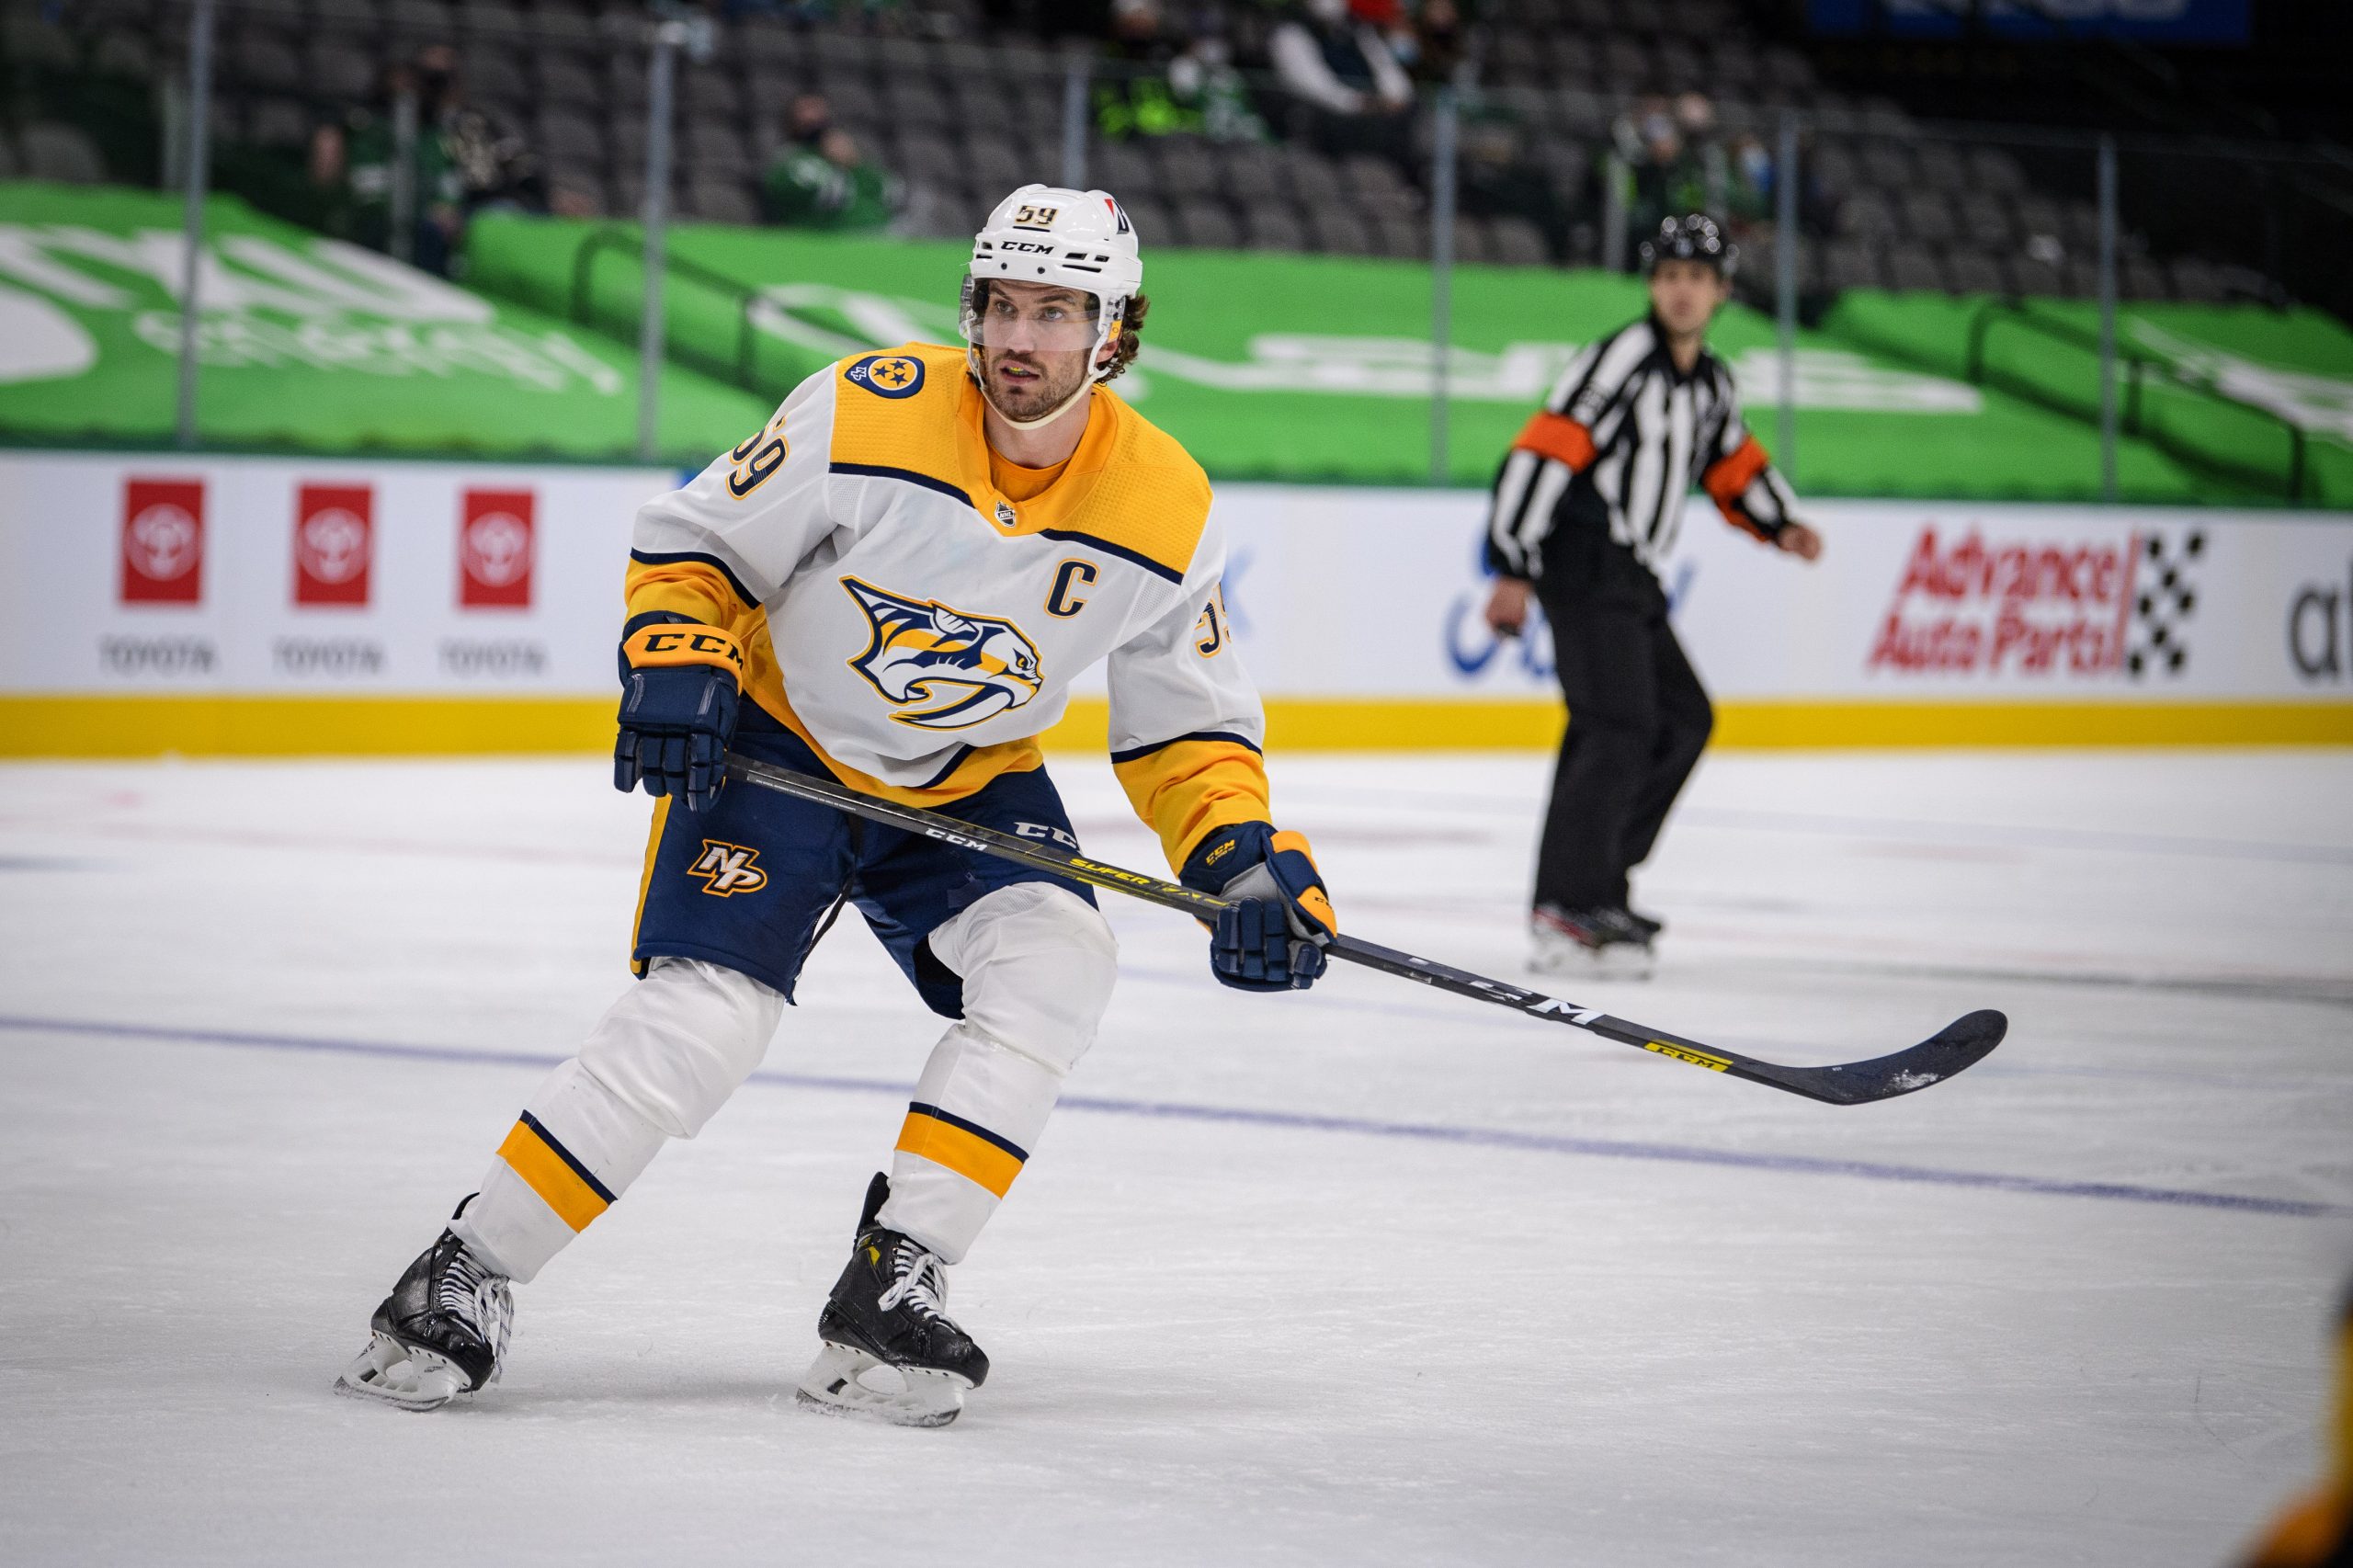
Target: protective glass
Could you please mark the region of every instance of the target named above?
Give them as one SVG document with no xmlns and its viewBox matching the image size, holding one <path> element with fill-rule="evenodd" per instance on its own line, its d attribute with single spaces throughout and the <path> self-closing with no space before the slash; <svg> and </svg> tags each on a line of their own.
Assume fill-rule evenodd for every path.
<svg viewBox="0 0 2353 1568">
<path fill-rule="evenodd" d="M 979 347 L 1037 353 L 1087 352 L 1095 347 L 1100 332 L 1099 305 L 1096 296 L 1066 290 L 1017 291 L 999 284 L 989 289 L 981 308 L 964 312 L 967 339 Z"/>
</svg>

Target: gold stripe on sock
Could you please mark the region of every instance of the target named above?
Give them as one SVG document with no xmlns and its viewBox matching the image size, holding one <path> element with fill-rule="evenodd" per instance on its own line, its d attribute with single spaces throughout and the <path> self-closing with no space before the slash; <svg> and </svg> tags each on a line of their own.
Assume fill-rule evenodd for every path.
<svg viewBox="0 0 2353 1568">
<path fill-rule="evenodd" d="M 909 1111 L 896 1150 L 926 1159 L 970 1179 L 997 1198 L 1002 1199 L 1023 1167 L 1023 1160 L 970 1131 L 918 1111 Z"/>
<path fill-rule="evenodd" d="M 518 1120 L 496 1153 L 576 1233 L 608 1208 L 610 1202 L 597 1192 L 543 1136 L 524 1122 Z"/>
</svg>

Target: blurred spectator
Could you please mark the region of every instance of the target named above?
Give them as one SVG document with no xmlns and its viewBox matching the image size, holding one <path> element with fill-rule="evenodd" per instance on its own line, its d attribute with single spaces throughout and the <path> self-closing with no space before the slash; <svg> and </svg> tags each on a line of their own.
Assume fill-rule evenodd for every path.
<svg viewBox="0 0 2353 1568">
<path fill-rule="evenodd" d="M 1108 34 L 1102 51 L 1108 68 L 1097 72 L 1092 83 L 1093 108 L 1098 133 L 1110 140 L 1166 134 L 1188 129 L 1167 85 L 1165 68 L 1176 52 L 1176 42 L 1165 33 L 1160 0 L 1112 0 Z"/>
<path fill-rule="evenodd" d="M 369 102 L 352 110 L 342 126 L 323 127 L 312 146 L 311 168 L 314 181 L 342 189 L 345 203 L 340 225 L 356 243 L 379 251 L 392 253 L 392 213 L 396 142 L 396 106 L 404 96 L 417 105 L 417 131 L 407 161 L 414 216 L 409 239 L 411 260 L 425 269 L 446 277 L 462 222 L 463 180 L 431 126 L 416 71 L 405 62 L 385 65 Z"/>
<path fill-rule="evenodd" d="M 765 204 L 769 221 L 782 226 L 835 231 L 878 230 L 891 222 L 904 204 L 903 183 L 879 164 L 864 156 L 849 131 L 826 124 L 806 139 L 795 138 L 779 148 L 764 179 Z M 796 122 L 801 104 L 805 99 L 795 102 Z"/>
<path fill-rule="evenodd" d="M 540 210 L 546 207 L 545 183 L 537 154 L 514 127 L 468 102 L 455 49 L 447 45 L 435 45 L 419 51 L 416 66 L 424 122 L 438 135 L 445 155 L 459 176 L 460 211 L 465 218 L 483 210 Z"/>
<path fill-rule="evenodd" d="M 1393 51 L 1408 69 L 1415 82 L 1436 86 L 1456 79 L 1463 61 L 1466 45 L 1461 12 L 1455 0 L 1424 0 L 1410 26 L 1388 35 Z"/>
<path fill-rule="evenodd" d="M 1168 81 L 1177 102 L 1194 112 L 1199 132 L 1217 141 L 1265 141 L 1268 131 L 1254 107 L 1246 84 L 1233 62 L 1231 43 L 1225 34 L 1222 17 L 1216 11 L 1203 11 L 1197 17 L 1187 47 L 1168 64 Z"/>
<path fill-rule="evenodd" d="M 1200 12 L 1181 41 L 1166 26 L 1159 0 L 1114 0 L 1111 38 L 1105 52 L 1114 68 L 1097 74 L 1093 91 L 1097 132 L 1108 140 L 1191 132 L 1222 141 L 1265 139 L 1265 127 L 1251 106 L 1246 85 L 1233 64 L 1221 17 L 1210 11 Z"/>
<path fill-rule="evenodd" d="M 1776 200 L 1776 160 L 1758 137 L 1745 132 L 1732 142 L 1725 157 L 1727 187 L 1721 211 L 1731 220 L 1730 225 L 1736 238 L 1756 224 L 1772 220 Z"/>
<path fill-rule="evenodd" d="M 486 209 L 544 210 L 547 196 L 536 156 L 517 134 L 466 103 L 454 50 L 430 45 L 409 62 L 386 65 L 369 102 L 353 110 L 341 124 L 325 124 L 313 132 L 307 159 L 311 184 L 335 196 L 326 227 L 370 248 L 391 253 L 398 104 L 403 96 L 413 97 L 416 111 L 415 137 L 408 158 L 413 220 L 409 248 L 415 265 L 439 275 L 449 275 L 470 214 Z"/>
<path fill-rule="evenodd" d="M 813 149 L 833 122 L 829 101 L 822 94 L 803 93 L 794 97 L 788 109 L 786 134 L 792 143 Z"/>
<path fill-rule="evenodd" d="M 606 215 L 601 193 L 589 185 L 560 179 L 551 183 L 548 199 L 548 211 L 554 216 L 574 218 L 595 218 Z"/>
<path fill-rule="evenodd" d="M 1674 113 L 1684 142 L 1687 156 L 1694 169 L 1704 205 L 1695 207 L 1687 203 L 1684 210 L 1722 212 L 1726 202 L 1730 182 L 1729 159 L 1712 102 L 1702 93 L 1688 90 L 1676 97 Z"/>
<path fill-rule="evenodd" d="M 1162 67 L 1176 52 L 1177 44 L 1165 27 L 1164 13 L 1158 0 L 1113 0 L 1105 56 L 1111 61 L 1140 67 Z"/>
<path fill-rule="evenodd" d="M 1544 171 L 1534 163 L 1518 128 L 1509 118 L 1472 105 L 1464 111 L 1460 126 L 1458 147 L 1459 199 L 1463 211 L 1475 216 L 1520 218 L 1537 225 L 1553 254 L 1561 254 L 1567 243 L 1570 214 L 1549 183 Z"/>
<path fill-rule="evenodd" d="M 1715 118 L 1712 105 L 1702 94 L 1688 93 L 1672 102 L 1660 96 L 1645 97 L 1616 122 L 1612 132 L 1618 153 L 1624 165 L 1630 232 L 1639 234 L 1654 232 L 1665 217 L 1690 212 L 1722 212 L 1728 184 L 1724 153 L 1714 140 Z"/>
<path fill-rule="evenodd" d="M 1402 157 L 1408 146 L 1414 85 L 1378 28 L 1349 15 L 1349 0 L 1304 0 L 1304 7 L 1278 25 L 1268 39 L 1268 51 L 1279 78 L 1302 112 L 1304 130 L 1328 152 L 1380 151 Z"/>
</svg>

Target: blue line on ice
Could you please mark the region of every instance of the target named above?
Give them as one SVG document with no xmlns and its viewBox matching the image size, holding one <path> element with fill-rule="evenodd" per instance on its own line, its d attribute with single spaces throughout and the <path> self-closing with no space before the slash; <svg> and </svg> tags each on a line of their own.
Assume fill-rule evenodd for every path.
<svg viewBox="0 0 2353 1568">
<path fill-rule="evenodd" d="M 1503 1149 L 1743 1168 L 2153 1204 L 2211 1208 L 2295 1217 L 2325 1218 L 2353 1215 L 2351 1205 L 2103 1182 L 2075 1181 L 1864 1161 L 1719 1150 L 1688 1145 L 1598 1139 L 1303 1113 L 1068 1095 L 1059 1108 L 1084 1113 L 1324 1131 Z M 0 1016 L 0 1029 L 173 1041 L 275 1051 L 499 1065 L 552 1067 L 564 1059 L 554 1054 L 90 1021 Z M 906 1082 L 762 1071 L 752 1073 L 751 1082 L 813 1090 L 900 1096 L 910 1091 Z"/>
</svg>

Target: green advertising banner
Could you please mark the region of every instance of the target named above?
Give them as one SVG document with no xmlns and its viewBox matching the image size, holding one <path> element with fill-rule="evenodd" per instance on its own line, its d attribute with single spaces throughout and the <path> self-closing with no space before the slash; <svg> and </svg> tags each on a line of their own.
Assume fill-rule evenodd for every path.
<svg viewBox="0 0 2353 1568">
<path fill-rule="evenodd" d="M 628 225 L 492 215 L 473 225 L 465 288 L 216 198 L 208 204 L 201 283 L 199 435 L 211 448 L 627 461 L 636 448 L 636 343 L 643 284 L 636 233 Z M 1148 250 L 1146 354 L 1120 388 L 1222 478 L 1421 485 L 1432 477 L 1431 271 L 1416 263 L 1321 256 Z M 2083 343 L 2086 308 L 2043 301 L 1987 314 L 1987 301 L 1852 293 L 1797 347 L 1794 479 L 1814 495 L 2082 501 L 2100 494 L 2097 380 Z M 0 439 L 20 444 L 153 446 L 172 438 L 180 337 L 181 214 L 176 199 L 147 191 L 0 181 Z M 911 339 L 954 343 L 962 245 L 691 224 L 674 230 L 659 437 L 664 460 L 693 463 L 739 439 L 799 378 L 845 354 Z M 2144 502 L 2243 504 L 2284 498 L 2292 469 L 2304 504 L 2353 502 L 2353 333 L 2313 313 L 2173 306 L 2128 311 L 2120 336 L 2137 371 L 2118 462 L 2120 496 Z M 1601 272 L 1464 267 L 1455 274 L 1443 435 L 1447 483 L 1483 486 L 1513 434 L 1578 347 L 1641 312 L 1640 283 Z M 1757 434 L 1779 447 L 1779 365 L 1770 321 L 1734 305 L 1711 335 L 1736 372 Z"/>
<path fill-rule="evenodd" d="M 209 200 L 199 273 L 199 436 L 208 447 L 347 452 L 373 451 L 611 460 L 634 451 L 638 402 L 635 356 L 609 338 L 457 287 L 378 255 L 261 216 L 233 197 Z M 175 434 L 185 248 L 178 199 L 146 191 L 0 181 L 0 436 L 16 444 L 168 445 Z M 696 462 L 766 417 L 766 404 L 744 392 L 676 367 L 663 375 L 660 433 L 664 457 Z"/>
<path fill-rule="evenodd" d="M 1390 260 L 1146 249 L 1146 352 L 1120 388 L 1221 478 L 1425 483 L 1432 472 L 1431 270 Z M 965 250 L 959 244 L 688 224 L 673 231 L 666 306 L 672 353 L 699 369 L 779 396 L 802 375 L 840 356 L 905 340 L 958 341 L 955 305 Z M 1820 333 L 1801 334 L 1796 366 L 1796 478 L 1802 490 L 1823 494 L 2052 500 L 2096 498 L 2100 482 L 2097 433 L 2082 421 Z M 1579 346 L 1641 313 L 1641 283 L 1601 272 L 1471 266 L 1455 272 L 1446 445 L 1449 483 L 1484 485 L 1505 447 Z M 470 243 L 472 286 L 634 342 L 642 283 L 634 230 L 624 224 L 493 216 L 476 223 Z M 1776 446 L 1779 368 L 1772 322 L 1736 305 L 1720 318 L 1712 341 L 1734 366 L 1757 434 Z M 2143 442 L 2127 442 L 2120 455 L 2122 494 L 2132 500 L 2178 502 L 2250 498 Z"/>
<path fill-rule="evenodd" d="M 2121 429 L 2188 464 L 2218 488 L 2246 487 L 2260 498 L 2336 506 L 2353 505 L 2353 332 L 2332 316 L 2308 308 L 2125 302 L 2118 310 L 2119 413 Z M 2098 307 L 2087 301 L 2014 301 L 1853 290 L 1842 297 L 1825 319 L 1825 329 L 1892 359 L 1928 372 L 1975 381 L 2088 423 L 2099 417 Z"/>
</svg>

